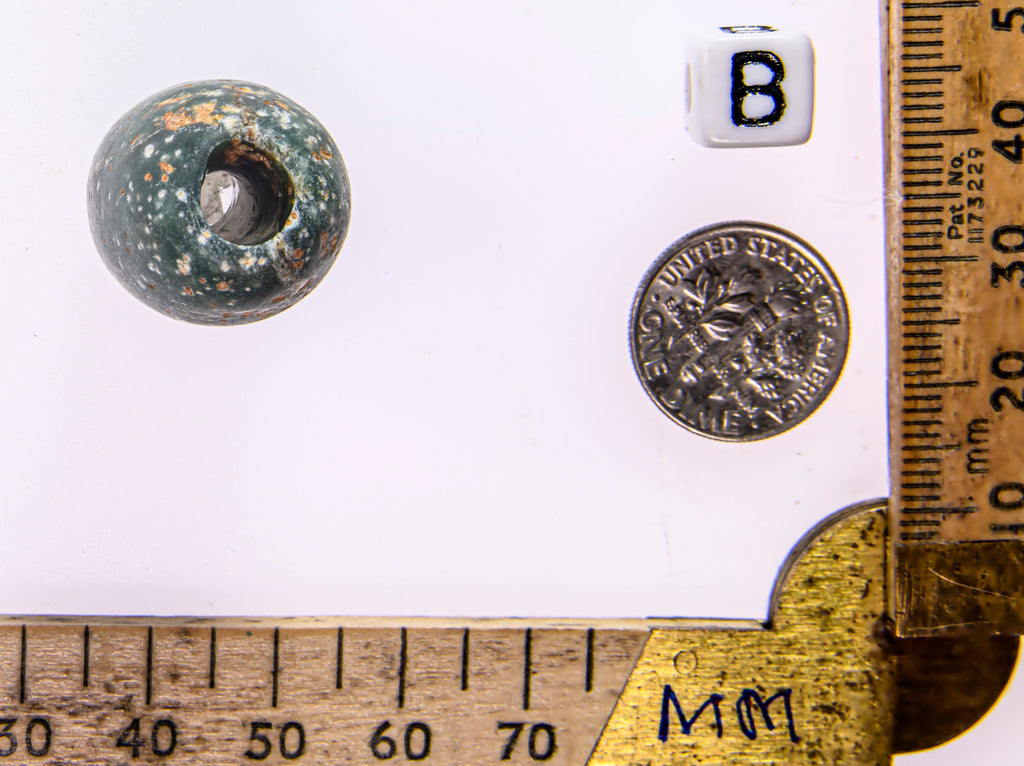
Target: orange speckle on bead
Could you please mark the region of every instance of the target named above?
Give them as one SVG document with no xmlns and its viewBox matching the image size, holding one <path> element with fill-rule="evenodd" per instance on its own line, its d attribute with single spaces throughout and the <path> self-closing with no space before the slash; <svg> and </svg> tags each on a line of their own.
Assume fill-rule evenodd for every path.
<svg viewBox="0 0 1024 766">
<path fill-rule="evenodd" d="M 152 174 L 147 172 L 144 176 L 144 180 L 147 181 L 151 181 L 152 179 Z"/>
<path fill-rule="evenodd" d="M 224 291 L 228 289 L 228 284 L 224 281 L 222 281 L 217 283 L 216 288 L 220 291 Z"/>
<path fill-rule="evenodd" d="M 161 175 L 161 180 L 162 182 L 166 182 L 169 180 L 169 176 L 165 173 Z"/>
<path fill-rule="evenodd" d="M 191 115 L 186 107 L 174 112 L 168 111 L 162 117 L 166 130 L 175 131 L 186 126 L 199 123 L 214 125 L 220 120 L 222 116 L 212 114 L 217 106 L 213 101 L 193 106 Z"/>
<path fill-rule="evenodd" d="M 125 194 L 125 190 L 123 187 L 120 191 L 120 196 L 124 196 Z"/>
<path fill-rule="evenodd" d="M 155 290 L 156 288 L 155 284 L 151 283 L 149 283 L 148 286 L 150 289 Z"/>
<path fill-rule="evenodd" d="M 207 280 L 205 278 L 201 277 L 200 277 L 198 281 L 202 284 L 206 284 Z"/>
<path fill-rule="evenodd" d="M 189 296 L 194 296 L 194 292 L 190 286 L 186 285 L 184 288 L 184 294 L 188 295 Z"/>
<path fill-rule="evenodd" d="M 167 162 L 162 161 L 158 163 L 158 165 L 162 171 L 169 174 L 174 172 L 175 168 Z"/>
<path fill-rule="evenodd" d="M 278 296 L 274 298 L 273 298 L 271 302 L 273 303 L 277 303 L 283 301 L 285 298 L 285 296 Z"/>
</svg>

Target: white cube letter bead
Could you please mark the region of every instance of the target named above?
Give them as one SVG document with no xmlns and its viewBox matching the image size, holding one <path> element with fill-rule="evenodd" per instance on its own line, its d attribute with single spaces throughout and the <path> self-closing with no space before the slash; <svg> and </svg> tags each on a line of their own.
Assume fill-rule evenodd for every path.
<svg viewBox="0 0 1024 766">
<path fill-rule="evenodd" d="M 726 26 L 691 39 L 687 51 L 687 130 L 698 143 L 711 147 L 783 146 L 805 143 L 810 137 L 813 119 L 814 81 L 814 53 L 810 39 L 802 34 L 778 31 L 770 26 Z"/>
</svg>

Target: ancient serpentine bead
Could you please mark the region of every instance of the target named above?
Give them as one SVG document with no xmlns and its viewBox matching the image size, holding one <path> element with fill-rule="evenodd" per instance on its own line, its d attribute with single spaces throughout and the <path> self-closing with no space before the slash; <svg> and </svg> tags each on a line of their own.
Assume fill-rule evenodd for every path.
<svg viewBox="0 0 1024 766">
<path fill-rule="evenodd" d="M 329 133 L 310 113 L 281 94 L 252 83 L 220 80 L 183 84 L 158 93 L 133 108 L 112 127 L 97 150 L 88 183 L 89 216 L 94 241 L 106 265 L 127 290 L 154 309 L 174 318 L 201 324 L 243 324 L 275 315 L 305 297 L 325 277 L 345 239 L 350 216 L 350 185 L 340 153 Z"/>
</svg>

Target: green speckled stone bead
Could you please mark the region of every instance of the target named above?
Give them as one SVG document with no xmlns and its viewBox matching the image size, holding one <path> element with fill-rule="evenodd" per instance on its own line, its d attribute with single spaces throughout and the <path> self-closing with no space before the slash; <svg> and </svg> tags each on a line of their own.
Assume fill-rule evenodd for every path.
<svg viewBox="0 0 1024 766">
<path fill-rule="evenodd" d="M 350 216 L 350 184 L 339 150 L 325 128 L 303 108 L 278 93 L 258 85 L 238 81 L 219 80 L 185 84 L 160 92 L 133 108 L 114 125 L 97 150 L 88 183 L 88 207 L 93 238 L 106 265 L 125 288 L 142 301 L 168 316 L 199 324 L 244 324 L 278 314 L 305 296 L 326 276 L 345 238 Z"/>
</svg>

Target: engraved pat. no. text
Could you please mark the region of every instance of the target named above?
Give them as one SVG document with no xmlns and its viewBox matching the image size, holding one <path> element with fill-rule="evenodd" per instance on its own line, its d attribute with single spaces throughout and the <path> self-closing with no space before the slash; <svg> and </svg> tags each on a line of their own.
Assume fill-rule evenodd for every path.
<svg viewBox="0 0 1024 766">
<path fill-rule="evenodd" d="M 733 440 L 759 439 L 787 430 L 808 416 L 827 396 L 842 369 L 849 337 L 844 297 L 829 269 L 807 245 L 771 227 L 748 224 L 731 224 L 703 230 L 676 243 L 648 273 L 638 295 L 632 322 L 633 357 L 642 383 L 659 407 L 681 425 L 714 438 Z"/>
</svg>

